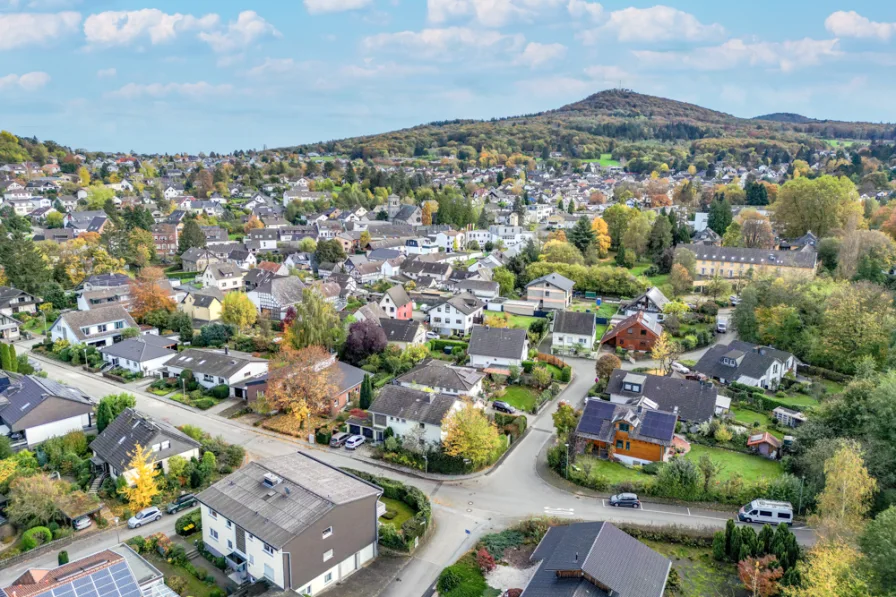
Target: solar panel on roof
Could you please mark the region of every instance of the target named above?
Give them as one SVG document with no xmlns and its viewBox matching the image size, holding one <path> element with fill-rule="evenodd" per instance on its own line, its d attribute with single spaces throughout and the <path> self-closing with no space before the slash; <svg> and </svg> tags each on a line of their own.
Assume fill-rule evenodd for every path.
<svg viewBox="0 0 896 597">
<path fill-rule="evenodd" d="M 141 593 L 138 585 L 130 569 L 125 562 L 119 562 L 108 568 L 104 568 L 86 576 L 75 579 L 71 582 L 42 593 L 36 597 L 139 597 Z"/>
</svg>

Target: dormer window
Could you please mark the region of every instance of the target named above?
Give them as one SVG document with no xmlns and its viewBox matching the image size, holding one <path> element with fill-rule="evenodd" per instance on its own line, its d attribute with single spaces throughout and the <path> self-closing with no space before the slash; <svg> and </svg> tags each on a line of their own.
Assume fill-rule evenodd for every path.
<svg viewBox="0 0 896 597">
<path fill-rule="evenodd" d="M 642 385 L 638 384 L 626 382 L 623 386 L 624 391 L 636 393 L 641 393 L 642 389 Z"/>
</svg>

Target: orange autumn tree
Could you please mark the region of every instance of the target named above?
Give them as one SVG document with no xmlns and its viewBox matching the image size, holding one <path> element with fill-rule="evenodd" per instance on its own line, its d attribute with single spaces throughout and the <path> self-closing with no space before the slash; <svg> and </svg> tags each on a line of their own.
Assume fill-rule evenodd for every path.
<svg viewBox="0 0 896 597">
<path fill-rule="evenodd" d="M 248 220 L 244 226 L 244 231 L 247 235 L 251 230 L 264 228 L 264 226 L 260 219 L 256 216 L 252 215 Z"/>
<path fill-rule="evenodd" d="M 284 342 L 278 357 L 270 366 L 266 399 L 272 408 L 288 412 L 294 417 L 298 426 L 302 427 L 307 420 L 322 413 L 329 413 L 331 400 L 336 390 L 331 354 L 321 346 L 314 345 L 296 349 L 288 343 Z"/>
<path fill-rule="evenodd" d="M 132 298 L 131 313 L 135 319 L 141 320 L 149 313 L 162 310 L 169 312 L 175 311 L 175 304 L 170 295 L 167 282 L 162 269 L 158 267 L 147 267 L 142 269 L 135 279 L 131 283 L 131 294 Z"/>
</svg>

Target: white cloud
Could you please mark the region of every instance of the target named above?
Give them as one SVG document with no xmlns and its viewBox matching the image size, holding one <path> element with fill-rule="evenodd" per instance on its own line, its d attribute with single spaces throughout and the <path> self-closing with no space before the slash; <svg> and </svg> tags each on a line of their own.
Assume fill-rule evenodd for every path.
<svg viewBox="0 0 896 597">
<path fill-rule="evenodd" d="M 12 88 L 19 88 L 26 91 L 35 91 L 42 88 L 48 84 L 51 79 L 47 73 L 39 71 L 35 71 L 20 75 L 12 74 L 0 77 L 0 90 L 4 90 Z"/>
<path fill-rule="evenodd" d="M 429 21 L 435 23 L 442 23 L 453 19 L 469 17 L 479 24 L 489 27 L 499 27 L 514 19 L 533 20 L 542 10 L 558 7 L 564 4 L 568 0 L 427 0 L 428 16 Z"/>
<path fill-rule="evenodd" d="M 373 0 L 304 0 L 304 4 L 307 10 L 311 14 L 316 14 L 342 12 L 356 10 L 364 8 L 371 4 Z"/>
<path fill-rule="evenodd" d="M 49 42 L 68 34 L 76 32 L 81 20 L 81 15 L 76 12 L 64 12 L 47 14 L 41 13 L 17 13 L 0 15 L 0 50 L 6 50 Z"/>
<path fill-rule="evenodd" d="M 221 53 L 235 51 L 247 47 L 259 39 L 268 35 L 277 37 L 281 35 L 270 23 L 253 11 L 244 11 L 239 14 L 237 21 L 228 23 L 226 30 L 209 32 L 204 31 L 199 34 L 199 38 L 209 44 L 214 51 Z"/>
<path fill-rule="evenodd" d="M 619 85 L 619 84 L 633 81 L 636 77 L 632 74 L 617 66 L 611 65 L 592 65 L 584 69 L 584 73 L 589 77 L 595 81 L 603 82 L 608 84 Z"/>
<path fill-rule="evenodd" d="M 266 58 L 262 63 L 248 70 L 246 74 L 253 77 L 266 76 L 280 74 L 284 74 L 293 71 L 296 67 L 295 61 L 291 58 L 280 59 Z"/>
<path fill-rule="evenodd" d="M 620 42 L 649 42 L 675 40 L 700 41 L 721 39 L 725 32 L 724 28 L 718 24 L 704 25 L 693 15 L 668 6 L 659 5 L 643 9 L 631 7 L 611 12 L 607 21 L 603 27 L 605 31 L 612 33 Z"/>
<path fill-rule="evenodd" d="M 564 76 L 553 76 L 524 80 L 516 82 L 517 89 L 528 95 L 552 98 L 580 98 L 596 91 L 592 82 Z"/>
<path fill-rule="evenodd" d="M 506 35 L 499 32 L 460 27 L 424 29 L 418 32 L 407 31 L 393 33 L 385 33 L 367 37 L 362 42 L 362 47 L 368 51 L 383 50 L 398 50 L 409 56 L 448 60 L 465 51 L 487 50 L 492 51 L 508 51 L 519 50 L 525 41 L 522 35 Z"/>
<path fill-rule="evenodd" d="M 576 18 L 581 18 L 586 17 L 596 21 L 603 15 L 603 6 L 596 2 L 589 2 L 585 0 L 569 0 L 567 7 L 569 14 Z"/>
<path fill-rule="evenodd" d="M 142 84 L 130 83 L 108 94 L 112 97 L 124 99 L 137 99 L 146 97 L 158 99 L 174 95 L 196 99 L 216 94 L 230 93 L 234 90 L 230 84 L 215 85 L 203 81 L 195 83 L 164 83 Z"/>
<path fill-rule="evenodd" d="M 132 11 L 108 11 L 88 16 L 84 24 L 84 31 L 88 44 L 104 46 L 123 46 L 148 38 L 151 44 L 155 45 L 172 41 L 181 33 L 191 31 L 204 31 L 214 29 L 220 23 L 220 17 L 215 14 L 209 14 L 202 17 L 177 13 L 168 14 L 156 9 L 143 9 Z"/>
<path fill-rule="evenodd" d="M 114 78 L 117 74 L 117 68 L 108 68 L 106 69 L 102 69 L 97 72 L 97 78 Z"/>
<path fill-rule="evenodd" d="M 347 65 L 340 68 L 338 72 L 341 77 L 357 79 L 386 78 L 399 78 L 421 74 L 431 74 L 437 72 L 437 69 L 431 66 L 414 66 L 399 64 L 394 62 L 382 63 L 384 64 Z"/>
<path fill-rule="evenodd" d="M 826 29 L 834 35 L 840 37 L 869 38 L 878 38 L 887 42 L 896 32 L 896 22 L 875 22 L 853 11 L 836 11 L 826 18 L 825 23 Z"/>
<path fill-rule="evenodd" d="M 531 42 L 527 44 L 522 53 L 516 60 L 517 64 L 522 64 L 528 66 L 533 69 L 562 58 L 566 55 L 567 47 L 559 43 L 545 44 L 535 42 Z"/>
<path fill-rule="evenodd" d="M 787 72 L 803 67 L 819 65 L 824 59 L 841 55 L 837 39 L 825 40 L 817 40 L 806 38 L 801 40 L 789 40 L 781 42 L 751 42 L 740 39 L 732 39 L 718 46 L 696 48 L 694 50 L 679 52 L 634 51 L 634 55 L 643 62 L 666 68 L 672 68 L 716 71 L 737 68 L 744 66 L 767 67 Z"/>
</svg>

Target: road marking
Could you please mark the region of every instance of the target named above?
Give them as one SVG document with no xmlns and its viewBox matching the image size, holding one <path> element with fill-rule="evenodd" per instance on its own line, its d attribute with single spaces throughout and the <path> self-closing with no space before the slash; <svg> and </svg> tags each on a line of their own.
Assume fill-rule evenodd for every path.
<svg viewBox="0 0 896 597">
<path fill-rule="evenodd" d="M 687 508 L 688 516 L 691 516 L 690 510 L 691 509 Z"/>
<path fill-rule="evenodd" d="M 571 517 L 574 516 L 574 509 L 568 508 L 558 508 L 544 507 L 544 511 L 546 515 L 561 516 L 567 516 Z"/>
</svg>

